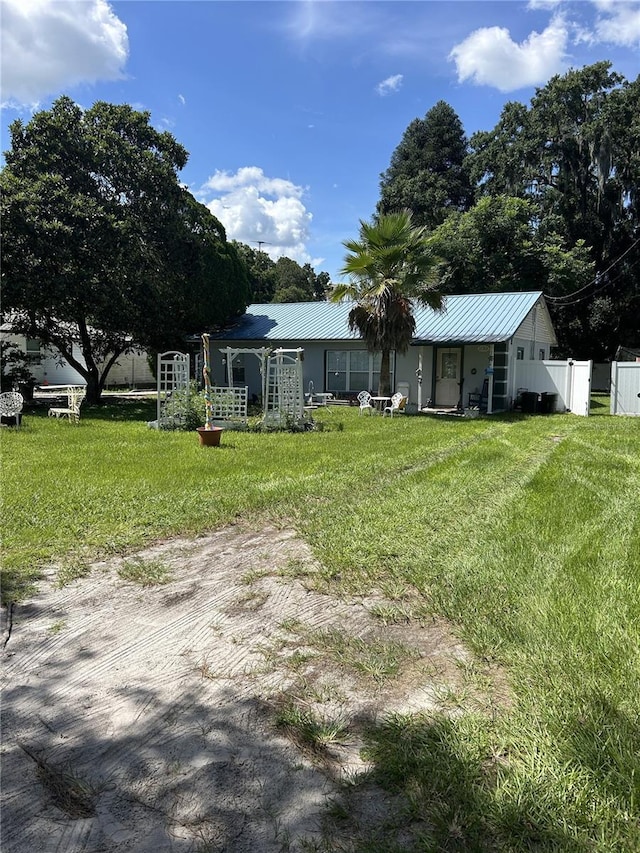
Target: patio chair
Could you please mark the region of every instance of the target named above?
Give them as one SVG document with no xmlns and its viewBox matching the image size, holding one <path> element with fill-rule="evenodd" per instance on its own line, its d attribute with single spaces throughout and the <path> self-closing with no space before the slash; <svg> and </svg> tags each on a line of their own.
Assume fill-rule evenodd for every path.
<svg viewBox="0 0 640 853">
<path fill-rule="evenodd" d="M 488 388 L 489 382 L 486 377 L 483 382 L 482 389 L 480 392 L 470 392 L 468 395 L 468 408 L 473 408 L 477 407 L 481 412 L 487 412 L 488 396 Z"/>
<path fill-rule="evenodd" d="M 391 398 L 391 402 L 389 406 L 386 406 L 383 411 L 383 417 L 388 413 L 392 418 L 395 411 L 396 413 L 404 413 L 407 398 L 397 391 Z"/>
<path fill-rule="evenodd" d="M 16 428 L 20 427 L 22 409 L 24 401 L 23 396 L 18 392 L 17 391 L 5 392 L 0 394 L 0 417 L 9 419 L 14 417 Z"/>
<path fill-rule="evenodd" d="M 67 416 L 70 422 L 78 423 L 80 418 L 80 406 L 86 395 L 86 388 L 78 386 L 70 386 L 67 392 L 67 407 L 51 407 L 48 411 L 48 416 L 58 418 Z"/>
<path fill-rule="evenodd" d="M 359 415 L 362 415 L 363 411 L 369 410 L 370 415 L 374 410 L 371 401 L 372 395 L 368 391 L 364 390 L 357 395 L 357 399 L 359 404 Z"/>
</svg>

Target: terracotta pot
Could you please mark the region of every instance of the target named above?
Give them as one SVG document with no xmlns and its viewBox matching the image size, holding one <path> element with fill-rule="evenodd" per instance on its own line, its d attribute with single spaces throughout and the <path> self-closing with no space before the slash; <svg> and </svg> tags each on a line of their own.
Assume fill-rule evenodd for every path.
<svg viewBox="0 0 640 853">
<path fill-rule="evenodd" d="M 220 444 L 221 435 L 223 431 L 223 427 L 212 427 L 208 429 L 205 427 L 198 427 L 197 431 L 199 438 L 200 446 L 219 446 Z"/>
</svg>

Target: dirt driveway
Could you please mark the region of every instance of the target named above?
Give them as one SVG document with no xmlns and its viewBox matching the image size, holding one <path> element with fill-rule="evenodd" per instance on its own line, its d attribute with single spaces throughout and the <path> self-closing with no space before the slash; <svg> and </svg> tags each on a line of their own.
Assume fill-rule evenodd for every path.
<svg viewBox="0 0 640 853">
<path fill-rule="evenodd" d="M 90 575 L 59 590 L 52 572 L 34 599 L 14 607 L 5 617 L 2 717 L 2 850 L 6 853 L 93 853 L 178 853 L 216 851 L 243 853 L 337 849 L 325 806 L 341 789 L 344 778 L 367 773 L 361 754 L 363 723 L 392 710 L 428 710 L 437 705 L 440 688 L 456 676 L 455 661 L 465 658 L 464 650 L 443 625 L 381 618 L 387 605 L 379 599 L 340 601 L 312 589 L 304 573 L 315 571 L 311 552 L 292 531 L 268 529 L 255 532 L 232 526 L 202 538 L 164 543 L 129 559 L 95 563 Z M 363 822 L 382 822 L 393 803 L 381 792 L 371 789 L 350 807 L 353 832 Z M 336 735 L 315 749 L 291 720 L 337 722 Z M 167 572 L 166 583 L 145 587 L 121 577 L 123 567 Z M 399 658 L 393 677 L 382 677 L 368 649 L 395 649 Z M 335 647 L 349 637 L 361 660 Z M 346 834 L 338 849 L 349 849 Z"/>
</svg>

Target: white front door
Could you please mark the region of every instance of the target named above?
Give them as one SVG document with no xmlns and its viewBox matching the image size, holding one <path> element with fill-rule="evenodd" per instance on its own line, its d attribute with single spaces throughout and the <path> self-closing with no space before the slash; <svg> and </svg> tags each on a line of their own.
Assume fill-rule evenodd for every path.
<svg viewBox="0 0 640 853">
<path fill-rule="evenodd" d="M 438 349 L 436 372 L 435 405 L 441 407 L 451 407 L 458 405 L 460 394 L 460 374 L 461 352 L 460 348 Z"/>
</svg>

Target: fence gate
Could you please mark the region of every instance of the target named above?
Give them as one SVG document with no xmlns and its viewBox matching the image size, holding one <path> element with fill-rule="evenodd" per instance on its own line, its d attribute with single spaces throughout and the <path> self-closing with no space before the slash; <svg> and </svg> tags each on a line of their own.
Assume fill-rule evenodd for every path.
<svg viewBox="0 0 640 853">
<path fill-rule="evenodd" d="M 575 361 L 570 359 L 566 360 L 516 361 L 515 381 L 518 389 L 542 393 L 554 393 L 558 395 L 557 411 L 568 410 L 574 414 L 584 416 L 589 415 L 592 361 Z"/>
<path fill-rule="evenodd" d="M 632 362 L 611 362 L 611 381 L 610 414 L 640 416 L 640 363 Z"/>
<path fill-rule="evenodd" d="M 569 361 L 570 371 L 570 383 L 568 408 L 574 414 L 579 415 L 588 416 L 590 409 L 591 387 L 592 361 Z"/>
<path fill-rule="evenodd" d="M 189 389 L 190 355 L 173 351 L 158 354 L 157 371 L 157 429 L 169 427 L 170 428 L 180 424 L 184 419 L 186 413 L 187 399 Z"/>
</svg>

